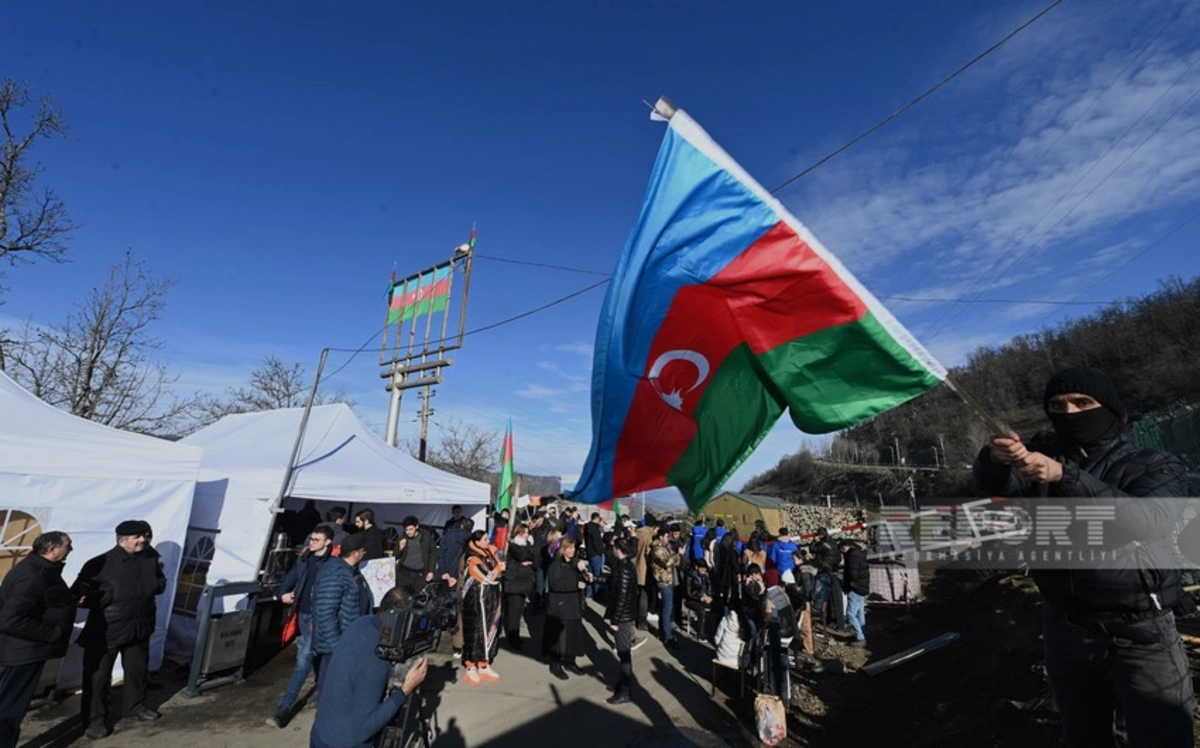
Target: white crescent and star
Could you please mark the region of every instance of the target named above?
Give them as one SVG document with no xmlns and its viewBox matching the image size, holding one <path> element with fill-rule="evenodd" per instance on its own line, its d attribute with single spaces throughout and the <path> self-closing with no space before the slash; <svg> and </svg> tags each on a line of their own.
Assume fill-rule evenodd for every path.
<svg viewBox="0 0 1200 748">
<path fill-rule="evenodd" d="M 664 352 L 656 358 L 648 373 L 647 378 L 662 400 L 670 407 L 678 411 L 682 411 L 683 395 L 696 389 L 707 379 L 710 372 L 710 365 L 707 359 L 701 354 L 692 350 L 679 349 Z M 682 391 L 677 389 L 670 392 L 663 392 L 658 383 L 658 378 L 665 367 L 670 363 L 675 361 L 685 361 L 693 365 L 697 371 L 695 382 L 688 388 Z"/>
</svg>

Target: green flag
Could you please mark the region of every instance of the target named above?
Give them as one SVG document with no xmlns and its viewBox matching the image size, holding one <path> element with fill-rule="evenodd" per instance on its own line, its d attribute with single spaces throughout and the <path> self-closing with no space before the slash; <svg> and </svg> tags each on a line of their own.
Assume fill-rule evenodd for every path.
<svg viewBox="0 0 1200 748">
<path fill-rule="evenodd" d="M 500 455 L 500 477 L 496 501 L 496 512 L 511 508 L 513 501 L 514 470 L 513 461 L 513 442 L 510 416 Z"/>
</svg>

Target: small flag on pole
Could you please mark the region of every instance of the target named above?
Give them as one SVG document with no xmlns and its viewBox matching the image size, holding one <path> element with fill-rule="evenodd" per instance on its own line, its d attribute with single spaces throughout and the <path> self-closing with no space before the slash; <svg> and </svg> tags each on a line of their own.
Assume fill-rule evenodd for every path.
<svg viewBox="0 0 1200 748">
<path fill-rule="evenodd" d="M 496 501 L 496 511 L 499 512 L 512 507 L 513 499 L 514 468 L 513 463 L 513 442 L 511 420 L 510 416 L 500 455 L 500 477 Z"/>
</svg>

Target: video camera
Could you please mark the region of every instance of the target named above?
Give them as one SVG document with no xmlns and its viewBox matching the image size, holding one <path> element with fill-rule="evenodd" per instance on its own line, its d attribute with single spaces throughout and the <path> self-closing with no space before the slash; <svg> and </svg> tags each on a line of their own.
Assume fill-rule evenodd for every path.
<svg viewBox="0 0 1200 748">
<path fill-rule="evenodd" d="M 442 631 L 454 632 L 457 624 L 457 594 L 445 581 L 432 582 L 401 606 L 384 613 L 381 633 L 375 651 L 378 658 L 394 663 L 403 663 L 438 646 Z"/>
</svg>

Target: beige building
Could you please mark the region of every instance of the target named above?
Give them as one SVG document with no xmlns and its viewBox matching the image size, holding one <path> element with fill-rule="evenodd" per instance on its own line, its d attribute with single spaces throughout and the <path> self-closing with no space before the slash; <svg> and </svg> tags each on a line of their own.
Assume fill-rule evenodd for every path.
<svg viewBox="0 0 1200 748">
<path fill-rule="evenodd" d="M 725 492 L 715 498 L 704 507 L 703 513 L 706 518 L 723 519 L 726 527 L 736 527 L 743 539 L 755 528 L 757 520 L 762 520 L 769 532 L 773 533 L 787 524 L 786 516 L 781 509 L 785 502 L 777 498 L 759 495 L 730 492 Z"/>
</svg>

